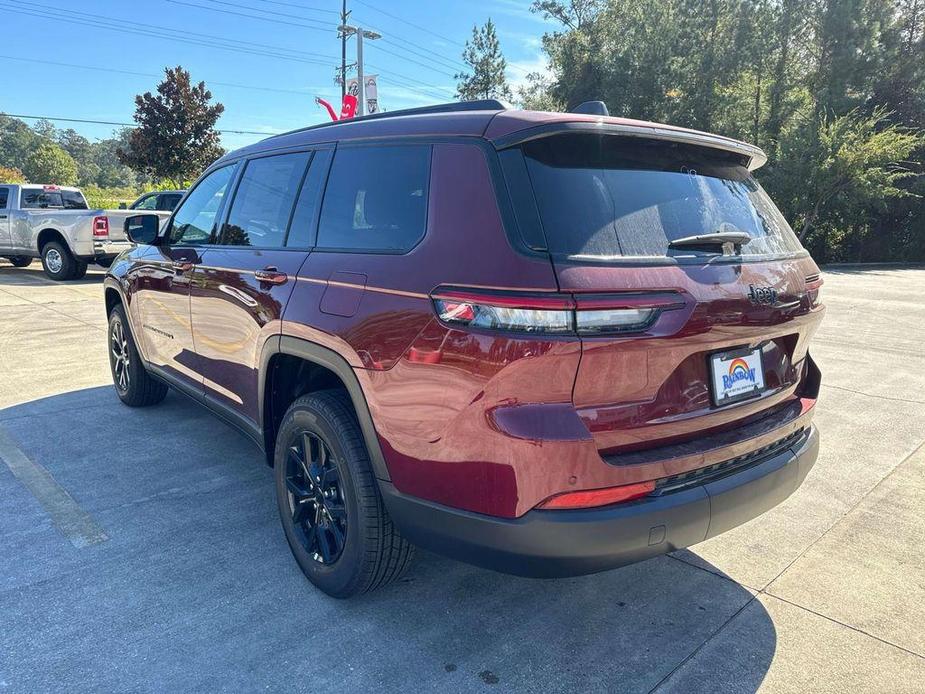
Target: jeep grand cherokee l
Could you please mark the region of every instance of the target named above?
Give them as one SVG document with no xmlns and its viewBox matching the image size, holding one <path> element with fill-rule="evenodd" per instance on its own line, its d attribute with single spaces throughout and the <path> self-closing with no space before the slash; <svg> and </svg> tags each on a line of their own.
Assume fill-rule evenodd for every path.
<svg viewBox="0 0 925 694">
<path fill-rule="evenodd" d="M 751 173 L 767 159 L 757 147 L 711 134 L 605 116 L 508 110 L 496 102 L 474 102 L 383 114 L 293 131 L 225 155 L 205 172 L 159 231 L 156 217 L 138 215 L 125 223 L 137 247 L 119 257 L 105 280 L 111 366 L 118 396 L 129 406 L 153 405 L 172 386 L 253 437 L 273 467 L 283 530 L 296 560 L 312 583 L 342 598 L 389 583 L 405 570 L 415 545 L 506 573 L 553 577 L 597 572 L 698 543 L 758 515 L 793 493 L 817 458 L 818 435 L 811 422 L 821 376 L 807 350 L 822 316 L 819 270 Z"/>
</svg>

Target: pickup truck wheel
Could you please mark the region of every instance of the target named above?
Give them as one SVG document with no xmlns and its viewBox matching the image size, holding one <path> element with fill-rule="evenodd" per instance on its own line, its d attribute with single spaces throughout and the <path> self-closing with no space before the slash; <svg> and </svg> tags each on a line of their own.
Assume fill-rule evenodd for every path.
<svg viewBox="0 0 925 694">
<path fill-rule="evenodd" d="M 75 275 L 77 268 L 77 262 L 63 244 L 57 241 L 50 241 L 42 248 L 41 257 L 44 270 L 47 276 L 53 280 L 60 281 L 72 279 Z"/>
<path fill-rule="evenodd" d="M 157 380 L 147 372 L 138 352 L 121 305 L 116 305 L 110 313 L 108 332 L 109 358 L 115 389 L 122 402 L 131 407 L 141 407 L 153 405 L 162 401 L 167 394 L 168 386 Z"/>
<path fill-rule="evenodd" d="M 401 537 L 385 509 L 350 399 L 341 391 L 322 391 L 296 400 L 286 413 L 278 432 L 275 453 L 275 472 L 278 506 L 284 531 L 291 550 L 302 571 L 314 585 L 332 597 L 345 598 L 375 589 L 399 578 L 409 565 L 413 555 L 413 546 Z"/>
<path fill-rule="evenodd" d="M 13 256 L 8 259 L 14 267 L 21 268 L 27 267 L 31 264 L 33 260 L 31 256 Z"/>
</svg>

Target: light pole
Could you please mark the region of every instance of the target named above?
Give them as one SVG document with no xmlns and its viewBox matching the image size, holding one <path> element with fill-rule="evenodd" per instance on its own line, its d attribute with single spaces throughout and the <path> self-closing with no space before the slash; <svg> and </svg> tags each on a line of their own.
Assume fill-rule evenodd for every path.
<svg viewBox="0 0 925 694">
<path fill-rule="evenodd" d="M 357 64 L 358 86 L 358 115 L 361 116 L 365 114 L 366 104 L 364 75 L 363 52 L 363 39 L 375 40 L 381 38 L 381 35 L 376 32 L 364 30 L 360 27 L 349 26 L 344 24 L 338 27 L 338 31 L 342 32 L 345 36 L 356 35 L 357 39 Z"/>
</svg>

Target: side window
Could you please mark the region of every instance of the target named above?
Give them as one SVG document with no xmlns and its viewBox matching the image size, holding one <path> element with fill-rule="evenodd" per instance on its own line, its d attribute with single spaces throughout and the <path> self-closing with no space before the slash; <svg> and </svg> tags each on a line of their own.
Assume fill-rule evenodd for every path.
<svg viewBox="0 0 925 694">
<path fill-rule="evenodd" d="M 9 195 L 9 189 L 7 188 L 0 187 L 0 209 L 4 209 L 7 207 Z"/>
<path fill-rule="evenodd" d="M 320 218 L 318 246 L 322 248 L 391 251 L 407 251 L 418 242 L 425 232 L 431 149 L 430 145 L 386 145 L 375 147 L 347 147 L 336 151 L 329 176 Z"/>
<path fill-rule="evenodd" d="M 227 188 L 237 167 L 233 164 L 214 171 L 200 182 L 173 216 L 169 239 L 170 244 L 201 245 L 209 242 Z"/>
<path fill-rule="evenodd" d="M 157 196 L 152 194 L 144 197 L 134 205 L 132 209 L 143 210 L 156 210 L 156 204 Z"/>
<path fill-rule="evenodd" d="M 234 196 L 228 217 L 223 227 L 220 243 L 226 245 L 264 247 L 282 247 L 285 242 L 286 234 L 293 208 L 311 153 L 301 152 L 254 159 L 248 162 Z"/>
<path fill-rule="evenodd" d="M 323 191 L 333 150 L 319 150 L 314 153 L 309 170 L 301 189 L 287 239 L 287 246 L 298 248 L 308 248 L 314 245 L 314 234 Z"/>
<path fill-rule="evenodd" d="M 175 193 L 159 194 L 155 207 L 156 210 L 165 211 L 172 211 L 177 205 L 182 197 L 182 195 Z"/>
</svg>

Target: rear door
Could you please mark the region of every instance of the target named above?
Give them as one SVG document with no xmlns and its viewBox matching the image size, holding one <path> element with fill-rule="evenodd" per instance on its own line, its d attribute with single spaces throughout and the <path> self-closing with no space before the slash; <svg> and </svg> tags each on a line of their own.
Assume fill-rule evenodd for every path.
<svg viewBox="0 0 925 694">
<path fill-rule="evenodd" d="M 579 330 L 583 345 L 573 400 L 603 453 L 634 450 L 677 442 L 769 413 L 798 396 L 800 378 L 806 367 L 807 344 L 822 314 L 812 290 L 818 283 L 818 269 L 738 155 L 682 144 L 609 135 L 563 134 L 524 143 L 520 185 L 531 185 L 535 193 L 532 211 L 552 258 L 561 291 L 574 293 L 578 309 L 598 309 Z M 743 245 L 671 246 L 680 238 L 731 230 L 746 231 L 751 239 Z"/>
<path fill-rule="evenodd" d="M 311 245 L 321 190 L 327 170 L 328 151 L 295 152 L 258 157 L 246 162 L 215 244 L 209 247 L 194 275 L 191 302 L 191 314 L 195 345 L 202 371 L 206 395 L 228 409 L 252 422 L 258 422 L 258 382 L 261 353 L 266 340 L 281 331 L 281 315 L 295 284 L 295 279 Z"/>
</svg>

